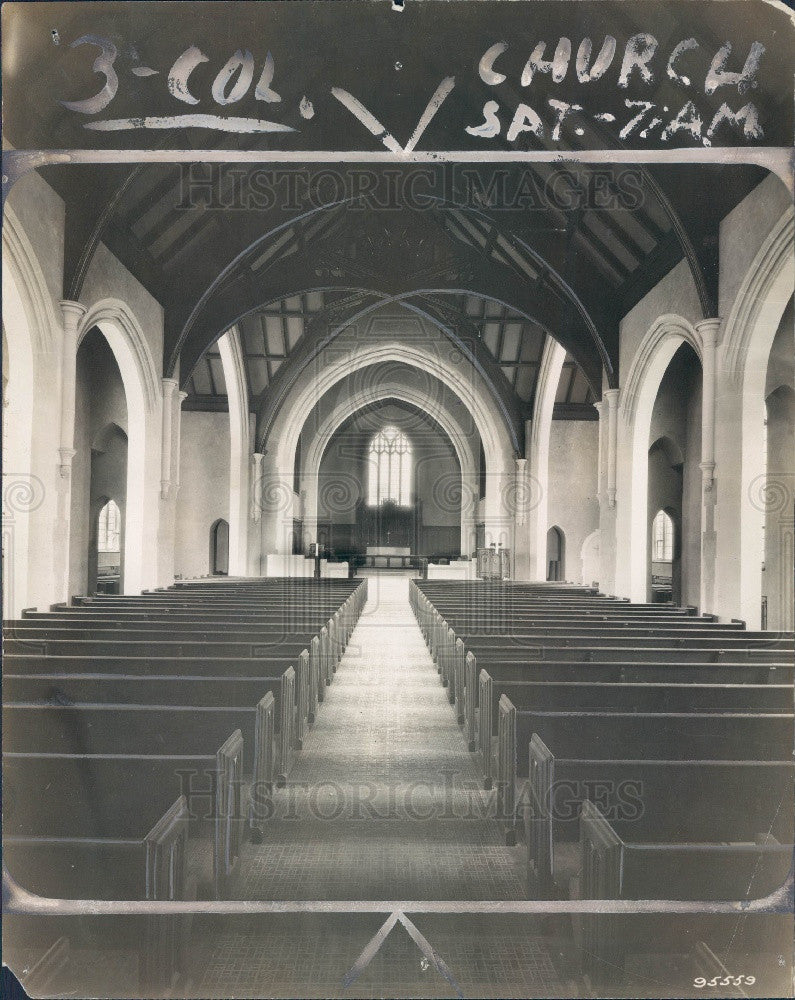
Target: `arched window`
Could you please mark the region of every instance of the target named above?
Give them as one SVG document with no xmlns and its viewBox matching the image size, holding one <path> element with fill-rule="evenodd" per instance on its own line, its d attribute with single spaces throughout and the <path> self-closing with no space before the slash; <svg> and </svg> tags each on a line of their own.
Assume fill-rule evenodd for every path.
<svg viewBox="0 0 795 1000">
<path fill-rule="evenodd" d="M 659 510 L 654 519 L 652 529 L 652 557 L 654 561 L 665 562 L 671 562 L 673 558 L 674 526 L 671 518 L 665 511 Z"/>
<path fill-rule="evenodd" d="M 410 506 L 411 500 L 412 447 L 407 437 L 395 426 L 386 426 L 371 439 L 368 457 L 369 466 L 368 503 L 373 507 L 389 501 L 401 506 Z"/>
<path fill-rule="evenodd" d="M 98 525 L 98 552 L 120 552 L 120 512 L 118 506 L 113 500 L 109 500 L 100 511 Z"/>
</svg>

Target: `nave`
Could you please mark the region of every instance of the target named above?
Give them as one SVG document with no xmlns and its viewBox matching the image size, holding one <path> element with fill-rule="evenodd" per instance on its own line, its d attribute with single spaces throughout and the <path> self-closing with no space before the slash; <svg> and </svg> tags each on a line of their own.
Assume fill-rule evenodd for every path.
<svg viewBox="0 0 795 1000">
<path fill-rule="evenodd" d="M 239 899 L 418 900 L 516 900 L 524 898 L 524 867 L 520 849 L 506 846 L 501 826 L 493 819 L 495 794 L 484 791 L 479 769 L 467 747 L 408 602 L 408 574 L 369 572 L 368 599 L 319 714 L 290 773 L 288 788 L 274 794 L 274 819 L 269 822 L 265 842 L 242 849 L 240 873 L 229 895 Z M 203 996 L 261 996 L 266 985 L 284 981 L 284 996 L 456 996 L 456 992 L 431 965 L 401 926 L 396 927 L 358 978 L 343 991 L 339 988 L 384 917 L 363 914 L 353 918 L 286 917 L 269 920 L 235 920 L 218 934 L 196 992 Z M 571 937 L 542 927 L 538 917 L 414 916 L 414 922 L 445 961 L 463 995 L 476 996 L 490 985 L 492 996 L 573 996 Z"/>
</svg>

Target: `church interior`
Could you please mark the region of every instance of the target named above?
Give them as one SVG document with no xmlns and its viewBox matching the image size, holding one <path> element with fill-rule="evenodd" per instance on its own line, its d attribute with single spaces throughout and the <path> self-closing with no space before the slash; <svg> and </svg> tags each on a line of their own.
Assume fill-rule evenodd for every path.
<svg viewBox="0 0 795 1000">
<path fill-rule="evenodd" d="M 239 137 L 196 138 L 197 159 L 42 165 L 14 180 L 3 213 L 3 680 L 4 958 L 32 997 L 704 996 L 707 980 L 730 976 L 737 996 L 775 996 L 792 974 L 793 714 L 795 391 L 793 200 L 785 182 L 759 165 L 538 160 L 509 163 L 271 163 L 235 159 Z"/>
</svg>

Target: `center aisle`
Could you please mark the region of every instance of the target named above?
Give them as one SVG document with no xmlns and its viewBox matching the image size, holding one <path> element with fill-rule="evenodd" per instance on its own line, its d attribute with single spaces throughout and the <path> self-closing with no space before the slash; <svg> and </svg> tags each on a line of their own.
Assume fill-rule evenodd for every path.
<svg viewBox="0 0 795 1000">
<path fill-rule="evenodd" d="M 244 855 L 239 884 L 240 898 L 319 899 L 519 899 L 523 896 L 521 851 L 506 847 L 498 823 L 487 818 L 493 794 L 485 791 L 408 602 L 408 576 L 370 576 L 367 604 L 288 779 L 288 787 L 275 795 L 276 816 L 266 826 L 264 844 Z"/>
<path fill-rule="evenodd" d="M 515 900 L 524 898 L 523 850 L 505 846 L 502 828 L 490 817 L 495 793 L 482 791 L 482 782 L 408 602 L 408 575 L 368 573 L 368 601 L 285 787 L 274 793 L 274 816 L 266 823 L 262 845 L 246 844 L 242 851 L 239 877 L 229 898 L 292 900 Z M 422 953 L 401 927 L 394 929 L 360 979 L 343 991 L 342 979 L 385 918 L 379 915 L 327 917 L 305 916 L 238 921 L 240 932 L 225 930 L 215 940 L 201 987 L 205 996 L 455 996 L 436 970 L 421 964 Z M 472 995 L 567 996 L 552 960 L 553 942 L 539 937 L 539 921 L 515 917 L 449 916 L 417 919 L 417 924 L 449 966 L 461 990 L 469 985 Z"/>
</svg>

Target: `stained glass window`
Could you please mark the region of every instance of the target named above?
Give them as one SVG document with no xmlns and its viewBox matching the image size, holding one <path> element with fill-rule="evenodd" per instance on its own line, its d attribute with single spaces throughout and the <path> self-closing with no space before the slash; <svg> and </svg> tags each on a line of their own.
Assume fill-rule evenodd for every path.
<svg viewBox="0 0 795 1000">
<path fill-rule="evenodd" d="M 98 552 L 120 552 L 120 512 L 116 503 L 110 499 L 100 511 L 98 529 Z"/>
<path fill-rule="evenodd" d="M 412 449 L 409 439 L 395 426 L 386 426 L 371 439 L 368 457 L 369 467 L 368 501 L 371 506 L 376 506 L 390 500 L 399 506 L 411 506 Z"/>
<path fill-rule="evenodd" d="M 671 562 L 673 558 L 673 549 L 674 527 L 672 520 L 666 512 L 660 509 L 653 520 L 653 557 L 654 561 Z"/>
</svg>

